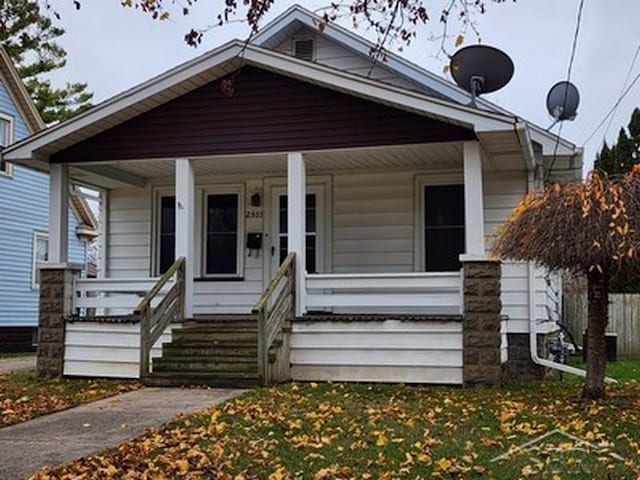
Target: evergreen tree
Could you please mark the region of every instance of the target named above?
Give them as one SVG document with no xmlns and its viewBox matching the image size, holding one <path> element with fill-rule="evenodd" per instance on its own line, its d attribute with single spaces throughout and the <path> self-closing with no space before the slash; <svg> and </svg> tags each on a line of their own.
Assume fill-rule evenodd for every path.
<svg viewBox="0 0 640 480">
<path fill-rule="evenodd" d="M 630 122 L 627 129 L 621 128 L 618 136 L 617 142 L 610 147 L 605 142 L 599 154 L 597 155 L 594 167 L 610 175 L 618 175 L 626 173 L 632 170 L 635 164 L 640 163 L 640 108 L 635 108 L 632 114 Z M 609 293 L 640 293 L 640 277 L 636 275 L 627 275 L 618 273 L 612 276 L 609 285 Z"/>
<path fill-rule="evenodd" d="M 61 27 L 54 25 L 55 14 L 43 13 L 38 0 L 0 0 L 0 40 L 15 64 L 45 123 L 52 123 L 63 120 L 90 107 L 93 94 L 87 90 L 87 83 L 68 83 L 62 88 L 54 87 L 45 75 L 66 66 L 66 50 L 55 41 L 65 33 Z"/>
<path fill-rule="evenodd" d="M 601 151 L 596 155 L 595 168 L 603 171 L 610 175 L 622 174 L 631 170 L 636 163 L 640 163 L 640 108 L 635 108 L 632 114 L 630 122 L 627 129 L 621 128 L 618 136 L 617 142 L 610 147 L 605 142 Z"/>
</svg>

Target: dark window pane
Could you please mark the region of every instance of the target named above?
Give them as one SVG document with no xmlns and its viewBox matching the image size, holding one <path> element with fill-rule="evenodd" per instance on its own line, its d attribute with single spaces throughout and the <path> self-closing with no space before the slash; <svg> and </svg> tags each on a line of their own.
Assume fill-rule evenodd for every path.
<svg viewBox="0 0 640 480">
<path fill-rule="evenodd" d="M 425 239 L 425 271 L 454 271 L 460 269 L 459 255 L 465 252 L 464 207 L 464 189 L 462 185 L 448 185 L 444 186 L 425 186 L 425 229 L 424 233 Z"/>
<path fill-rule="evenodd" d="M 174 262 L 175 258 L 175 196 L 163 196 L 160 200 L 160 225 L 159 248 L 159 274 L 164 274 Z"/>
<path fill-rule="evenodd" d="M 232 274 L 237 272 L 237 257 L 236 253 L 237 241 L 237 234 L 220 233 L 222 234 L 209 234 L 207 237 L 207 260 L 206 268 L 207 274 Z"/>
<path fill-rule="evenodd" d="M 305 240 L 306 244 L 306 269 L 308 273 L 316 273 L 316 251 L 317 253 L 316 244 L 316 235 L 307 235 Z"/>
<path fill-rule="evenodd" d="M 279 263 L 281 264 L 285 259 L 288 254 L 288 237 L 285 235 L 281 235 L 280 237 L 279 252 Z"/>
<path fill-rule="evenodd" d="M 464 225 L 464 191 L 462 185 L 445 185 L 443 186 L 427 186 L 425 192 L 425 198 L 426 226 L 455 226 Z"/>
<path fill-rule="evenodd" d="M 464 228 L 454 227 L 427 231 L 426 238 L 426 271 L 454 271 L 460 269 L 459 255 L 464 252 L 465 242 Z"/>
<path fill-rule="evenodd" d="M 209 195 L 207 208 L 208 220 L 208 233 L 217 232 L 237 232 L 238 214 L 237 208 L 238 206 L 238 198 L 236 194 L 226 194 L 222 195 Z"/>
<path fill-rule="evenodd" d="M 206 248 L 206 264 L 205 268 L 207 274 L 237 274 L 238 210 L 238 194 L 219 194 L 207 196 L 207 225 Z"/>
</svg>

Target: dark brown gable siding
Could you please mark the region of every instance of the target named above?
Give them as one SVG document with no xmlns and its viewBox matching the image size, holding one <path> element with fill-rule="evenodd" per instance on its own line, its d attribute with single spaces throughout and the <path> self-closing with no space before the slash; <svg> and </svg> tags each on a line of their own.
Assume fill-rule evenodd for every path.
<svg viewBox="0 0 640 480">
<path fill-rule="evenodd" d="M 206 85 L 51 156 L 51 161 L 56 163 L 153 158 L 164 158 L 227 154 L 289 151 L 466 140 L 475 138 L 472 131 L 330 90 L 252 67 L 243 67 L 233 77 L 234 95 L 223 96 L 219 80 Z"/>
</svg>

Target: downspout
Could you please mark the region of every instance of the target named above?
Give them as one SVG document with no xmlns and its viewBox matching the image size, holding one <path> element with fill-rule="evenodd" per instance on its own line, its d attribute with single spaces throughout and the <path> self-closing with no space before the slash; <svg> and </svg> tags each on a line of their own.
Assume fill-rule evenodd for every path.
<svg viewBox="0 0 640 480">
<path fill-rule="evenodd" d="M 584 378 L 586 375 L 586 370 L 542 358 L 538 354 L 535 296 L 535 266 L 530 261 L 528 264 L 528 293 L 529 313 L 530 355 L 533 362 L 544 367 L 579 376 Z M 543 188 L 543 169 L 542 146 L 536 143 L 531 143 L 535 158 L 535 170 L 528 172 L 528 190 L 530 191 L 534 188 L 538 189 Z M 610 383 L 618 383 L 615 379 L 609 377 L 605 377 L 605 382 Z"/>
</svg>

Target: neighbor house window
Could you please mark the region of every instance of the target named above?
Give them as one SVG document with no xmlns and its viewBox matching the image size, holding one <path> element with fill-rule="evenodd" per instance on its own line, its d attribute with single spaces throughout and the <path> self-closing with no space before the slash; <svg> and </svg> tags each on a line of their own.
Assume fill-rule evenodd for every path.
<svg viewBox="0 0 640 480">
<path fill-rule="evenodd" d="M 32 288 L 35 289 L 39 288 L 40 278 L 40 274 L 38 268 L 38 263 L 48 262 L 48 252 L 49 240 L 48 233 L 42 232 L 34 232 L 33 238 L 32 249 Z"/>
<path fill-rule="evenodd" d="M 424 271 L 455 271 L 461 268 L 459 257 L 465 250 L 464 185 L 426 185 L 424 189 L 424 203 L 423 207 L 424 215 Z"/>
<path fill-rule="evenodd" d="M 175 260 L 175 196 L 171 195 L 164 195 L 159 197 L 158 243 L 158 252 L 157 269 L 159 274 L 165 273 L 171 266 Z"/>
<path fill-rule="evenodd" d="M 236 193 L 216 193 L 206 195 L 204 217 L 205 221 L 204 230 L 205 235 L 204 250 L 204 275 L 209 276 L 234 276 L 240 273 L 241 254 L 240 242 L 242 238 L 241 231 L 241 216 L 240 195 Z"/>
<path fill-rule="evenodd" d="M 0 114 L 0 149 L 4 149 L 12 143 L 13 135 L 13 122 L 12 118 L 4 115 Z M 4 160 L 0 160 L 0 174 L 8 175 L 12 175 L 12 165 Z"/>
</svg>

